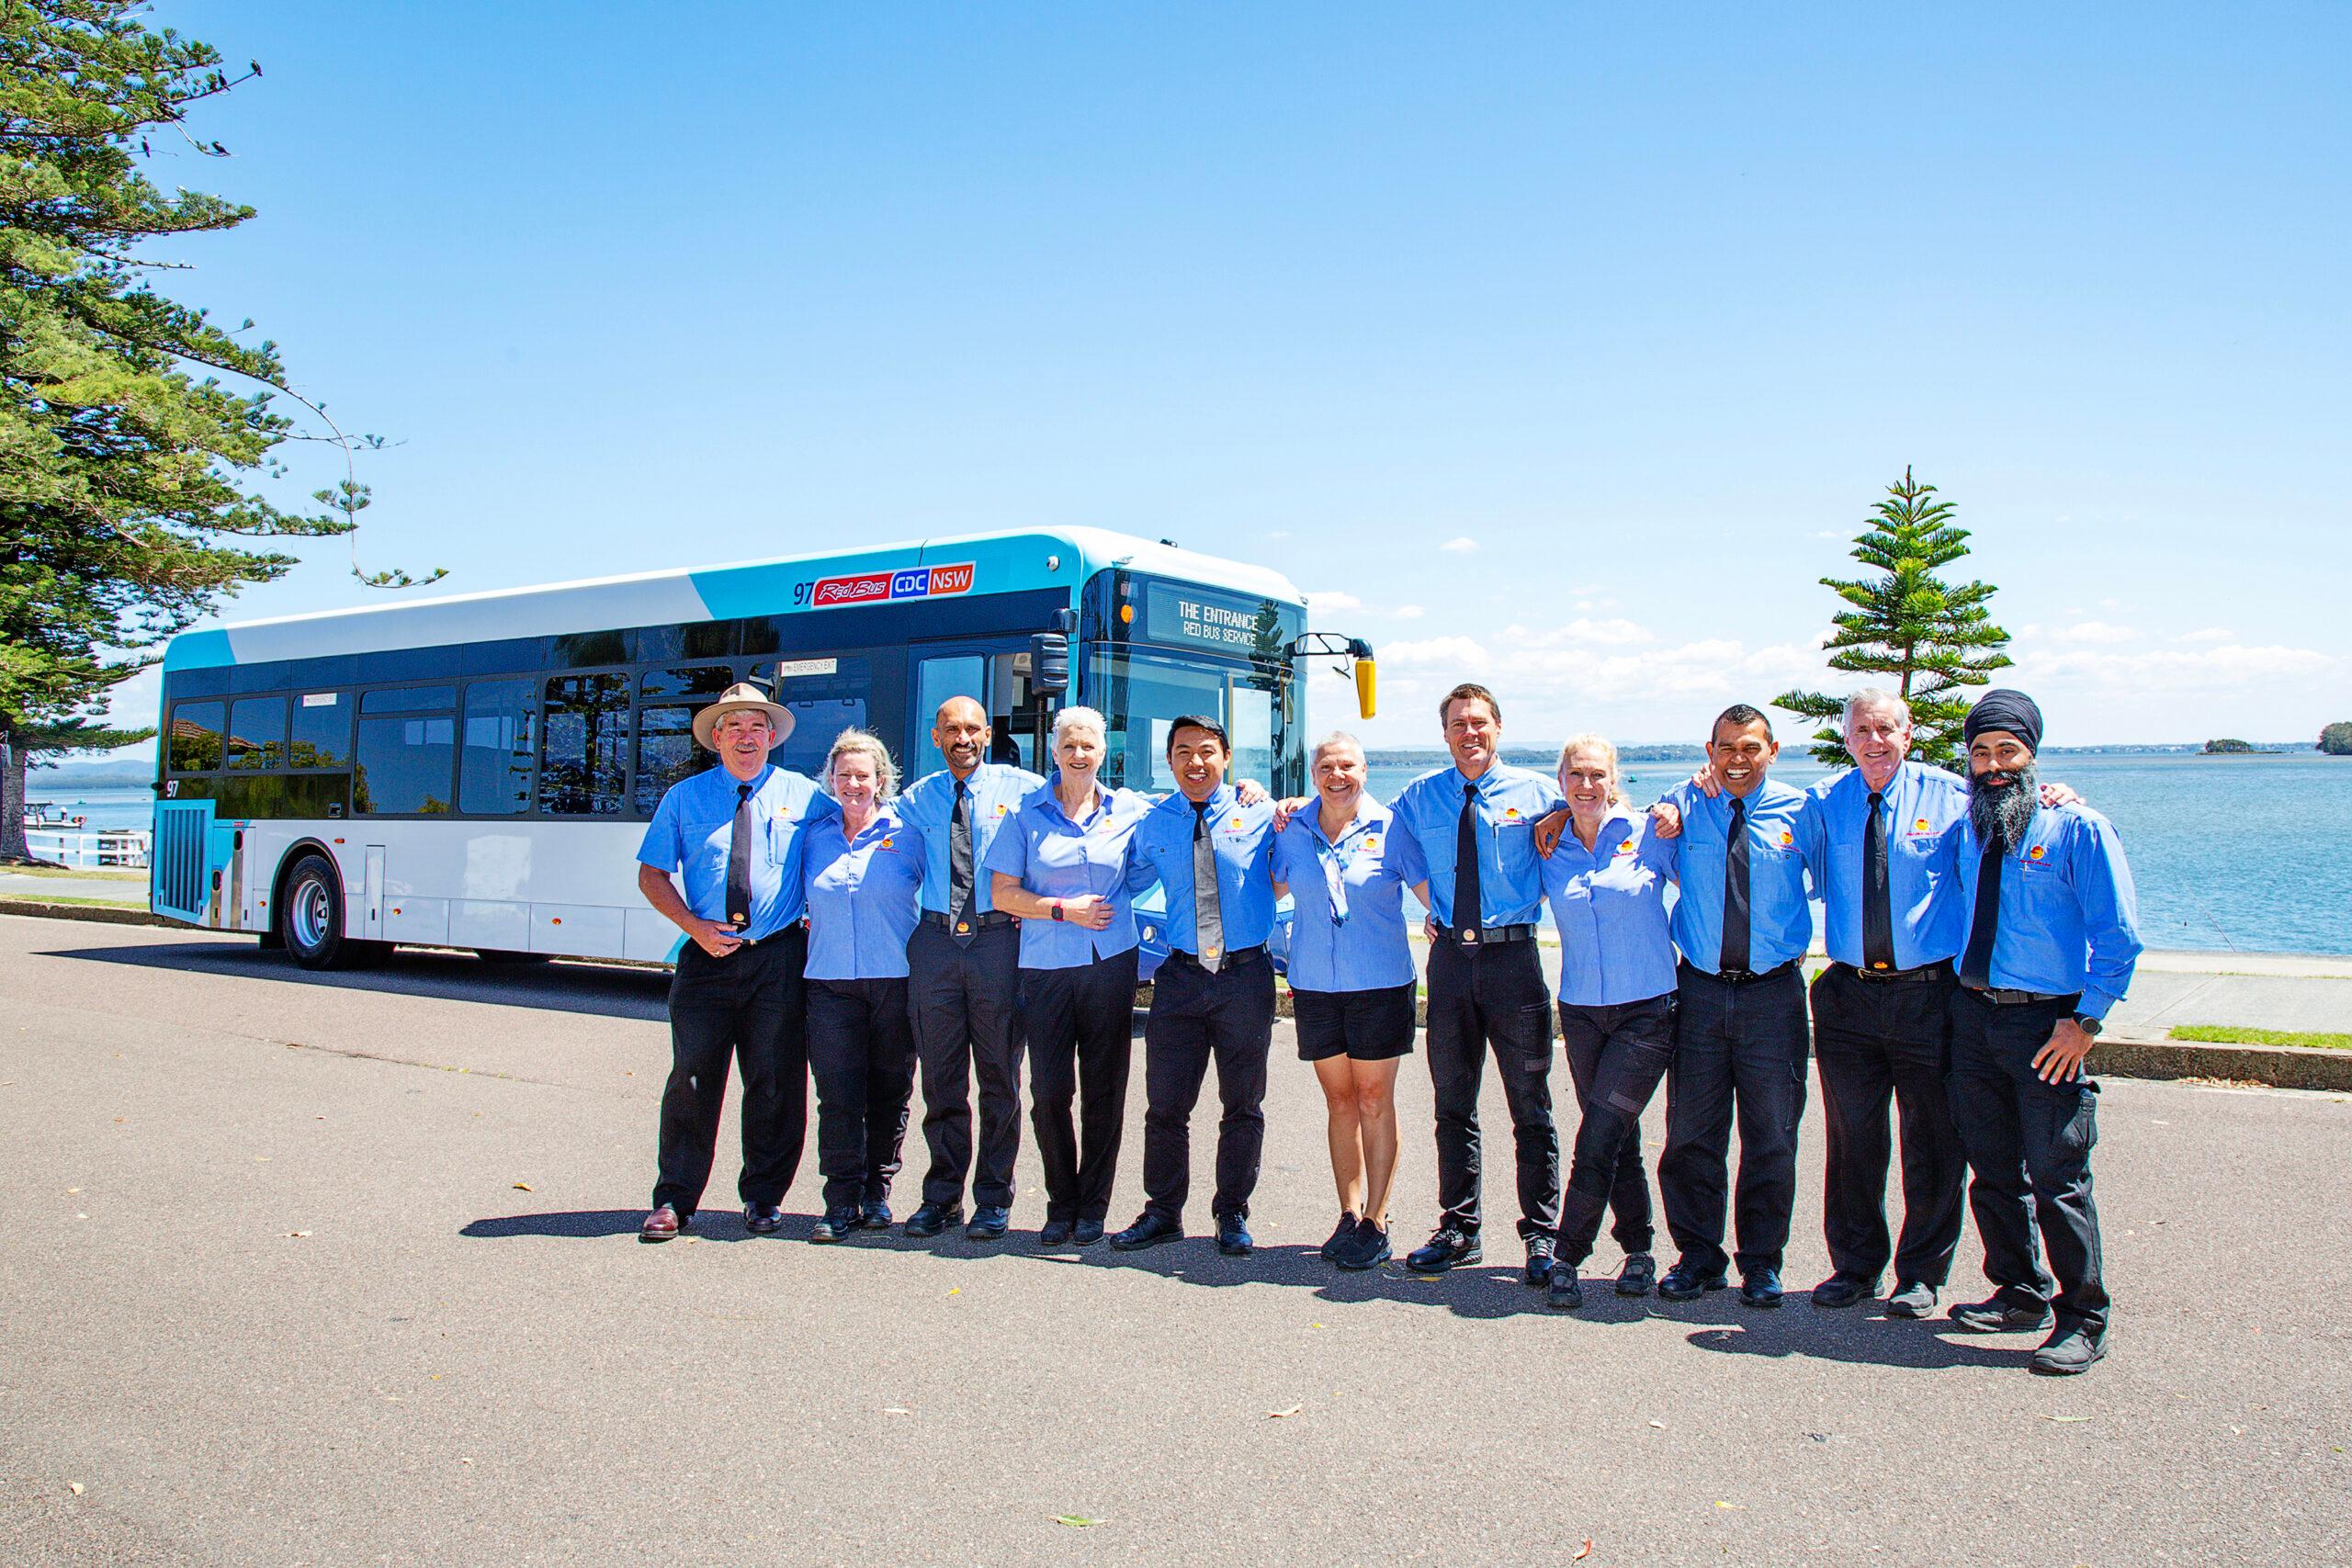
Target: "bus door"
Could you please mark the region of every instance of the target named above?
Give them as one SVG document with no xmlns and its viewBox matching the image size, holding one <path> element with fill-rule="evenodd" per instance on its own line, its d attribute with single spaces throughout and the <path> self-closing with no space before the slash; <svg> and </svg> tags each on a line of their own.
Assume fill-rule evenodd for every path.
<svg viewBox="0 0 2352 1568">
<path fill-rule="evenodd" d="M 1043 775 L 1050 771 L 1050 759 L 1036 742 L 1038 704 L 1029 686 L 1030 656 L 1026 640 L 924 645 L 914 648 L 910 660 L 913 700 L 909 712 L 910 735 L 902 757 L 910 782 L 944 766 L 944 760 L 932 738 L 933 719 L 940 705 L 960 694 L 978 702 L 988 714 L 992 732 L 989 761 L 1025 767 Z"/>
</svg>

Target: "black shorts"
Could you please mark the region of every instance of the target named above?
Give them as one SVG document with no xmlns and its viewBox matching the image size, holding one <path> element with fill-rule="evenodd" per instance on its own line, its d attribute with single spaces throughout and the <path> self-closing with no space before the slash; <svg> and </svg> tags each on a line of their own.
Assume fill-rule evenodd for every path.
<svg viewBox="0 0 2352 1568">
<path fill-rule="evenodd" d="M 1335 992 L 1293 990 L 1294 1015 L 1300 1058 L 1309 1062 L 1341 1055 L 1366 1061 L 1391 1059 L 1412 1054 L 1417 1025 L 1417 983 L 1408 982 L 1396 987 L 1371 990 Z"/>
</svg>

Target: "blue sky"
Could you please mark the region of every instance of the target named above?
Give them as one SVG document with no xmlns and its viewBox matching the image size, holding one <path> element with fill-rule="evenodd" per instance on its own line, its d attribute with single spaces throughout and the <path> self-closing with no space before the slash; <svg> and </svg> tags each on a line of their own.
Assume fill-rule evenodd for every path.
<svg viewBox="0 0 2352 1568">
<path fill-rule="evenodd" d="M 171 287 L 280 343 L 299 388 L 399 446 L 368 459 L 367 565 L 447 566 L 458 592 L 989 527 L 1091 523 L 1277 566 L 1316 596 L 1317 623 L 1372 637 L 1384 656 L 1379 742 L 1433 742 L 1433 694 L 1464 675 L 1496 686 L 1516 740 L 1599 728 L 1629 741 L 1698 739 L 1719 706 L 1827 678 L 1817 651 L 1847 540 L 1906 462 L 1957 503 L 2053 742 L 2305 738 L 2352 711 L 2352 444 L 2344 257 L 2352 252 L 2352 11 L 2340 6 L 1769 7 L 617 6 L 159 5 L 156 16 L 266 71 L 197 118 L 229 160 L 157 147 L 153 175 L 251 202 L 253 223 L 153 253 L 193 264 Z M 232 620 L 363 603 L 344 545 L 322 545 L 295 575 L 232 604 Z M 1344 694 L 1318 682 L 1317 722 L 1343 717 Z M 330 478 L 307 453 L 294 494 Z"/>
</svg>

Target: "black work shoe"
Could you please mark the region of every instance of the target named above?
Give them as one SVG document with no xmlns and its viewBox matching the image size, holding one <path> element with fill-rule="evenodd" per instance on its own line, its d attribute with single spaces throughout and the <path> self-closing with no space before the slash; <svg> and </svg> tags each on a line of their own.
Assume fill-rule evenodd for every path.
<svg viewBox="0 0 2352 1568">
<path fill-rule="evenodd" d="M 1739 1299 L 1743 1304 L 1752 1308 L 1770 1309 L 1781 1306 L 1783 1294 L 1783 1286 L 1778 1270 L 1768 1267 L 1759 1267 L 1745 1272 L 1739 1291 Z"/>
<path fill-rule="evenodd" d="M 1115 1251 L 1136 1251 L 1181 1240 L 1183 1235 L 1182 1226 L 1147 1212 L 1127 1228 L 1113 1236 L 1111 1244 Z"/>
<path fill-rule="evenodd" d="M 995 1241 L 1002 1238 L 1009 1229 L 1010 1213 L 1008 1206 L 981 1204 L 976 1207 L 970 1220 L 964 1227 L 967 1239 L 976 1241 Z"/>
<path fill-rule="evenodd" d="M 1441 1226 L 1424 1246 L 1408 1255 L 1408 1268 L 1419 1273 L 1442 1273 L 1453 1268 L 1476 1264 L 1481 1261 L 1483 1254 L 1480 1237 L 1476 1231 L 1467 1232 L 1452 1226 Z"/>
<path fill-rule="evenodd" d="M 1253 1249 L 1253 1239 L 1246 1224 L 1246 1216 L 1237 1214 L 1225 1217 L 1218 1224 L 1216 1244 L 1219 1253 L 1230 1257 L 1250 1257 Z"/>
<path fill-rule="evenodd" d="M 1549 1233 L 1537 1233 L 1524 1237 L 1526 1256 L 1522 1281 L 1532 1288 L 1545 1288 L 1551 1277 L 1554 1260 L 1555 1237 Z"/>
<path fill-rule="evenodd" d="M 1320 1256 L 1325 1261 L 1337 1262 L 1342 1250 L 1355 1237 L 1360 1222 L 1359 1217 L 1353 1212 L 1343 1211 L 1334 1230 L 1320 1249 Z"/>
<path fill-rule="evenodd" d="M 1070 1245 L 1073 1235 L 1073 1223 L 1065 1219 L 1049 1219 L 1039 1232 L 1038 1239 L 1040 1246 L 1048 1248 L 1058 1248 Z"/>
<path fill-rule="evenodd" d="M 1359 1271 L 1370 1269 L 1390 1259 L 1392 1253 L 1387 1229 L 1367 1219 L 1359 1222 L 1353 1235 L 1339 1247 L 1333 1260 L 1340 1269 Z"/>
<path fill-rule="evenodd" d="M 1548 1274 L 1547 1307 L 1556 1311 L 1572 1311 L 1579 1309 L 1584 1303 L 1584 1294 L 1577 1269 L 1569 1265 L 1555 1263 Z"/>
<path fill-rule="evenodd" d="M 2054 1324 L 2054 1314 L 2047 1306 L 2028 1308 L 2015 1305 L 1997 1296 L 1980 1303 L 1956 1303 L 1948 1310 L 1948 1317 L 1960 1327 L 1976 1333 L 2026 1332 L 2048 1329 Z"/>
<path fill-rule="evenodd" d="M 1897 1288 L 1886 1302 L 1886 1314 L 1894 1318 L 1924 1319 L 1932 1313 L 1938 1302 L 1938 1292 L 1935 1286 L 1917 1281 L 1898 1282 Z"/>
<path fill-rule="evenodd" d="M 1654 1257 L 1646 1252 L 1627 1255 L 1615 1282 L 1616 1294 L 1627 1297 L 1645 1297 L 1657 1284 L 1657 1268 Z"/>
<path fill-rule="evenodd" d="M 1686 1302 L 1697 1299 L 1704 1293 L 1725 1289 L 1727 1279 L 1722 1272 L 1703 1276 L 1687 1263 L 1679 1260 L 1657 1282 L 1657 1292 L 1661 1299 L 1671 1302 Z"/>
<path fill-rule="evenodd" d="M 961 1205 L 943 1202 L 924 1201 L 910 1214 L 904 1226 L 905 1233 L 909 1237 L 922 1238 L 935 1237 L 949 1226 L 962 1224 L 964 1216 Z"/>
<path fill-rule="evenodd" d="M 1103 1239 L 1105 1229 L 1103 1220 L 1098 1218 L 1080 1218 L 1075 1223 L 1074 1244 L 1081 1248 L 1092 1246 Z"/>
<path fill-rule="evenodd" d="M 2035 1374 L 2058 1376 L 2081 1374 L 2107 1354 L 2107 1332 L 2093 1334 L 2078 1324 L 2058 1328 L 2032 1356 L 2029 1366 Z"/>
<path fill-rule="evenodd" d="M 1873 1279 L 1865 1280 L 1839 1271 L 1815 1286 L 1810 1293 L 1812 1305 L 1826 1309 L 1844 1309 L 1875 1294 L 1877 1280 Z"/>
<path fill-rule="evenodd" d="M 845 1205 L 829 1209 L 812 1226 L 808 1239 L 814 1244 L 831 1244 L 842 1241 L 860 1225 L 860 1218 L 856 1209 Z"/>
<path fill-rule="evenodd" d="M 747 1203 L 743 1209 L 747 1231 L 755 1235 L 771 1235 L 780 1228 L 783 1217 L 780 1206 L 773 1203 Z"/>
<path fill-rule="evenodd" d="M 893 1214 L 888 1203 L 880 1201 L 865 1201 L 858 1210 L 855 1223 L 857 1227 L 887 1232 L 893 1224 Z"/>
</svg>

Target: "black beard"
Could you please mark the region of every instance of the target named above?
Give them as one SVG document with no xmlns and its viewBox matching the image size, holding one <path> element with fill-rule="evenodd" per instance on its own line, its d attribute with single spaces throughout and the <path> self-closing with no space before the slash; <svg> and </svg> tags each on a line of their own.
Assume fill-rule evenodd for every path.
<svg viewBox="0 0 2352 1568">
<path fill-rule="evenodd" d="M 1996 846 L 2005 853 L 2020 842 L 2039 807 L 2039 789 L 2035 764 L 2030 763 L 2013 774 L 2007 784 L 1988 784 L 1984 775 L 1971 773 L 1969 816 L 1981 843 Z"/>
</svg>

